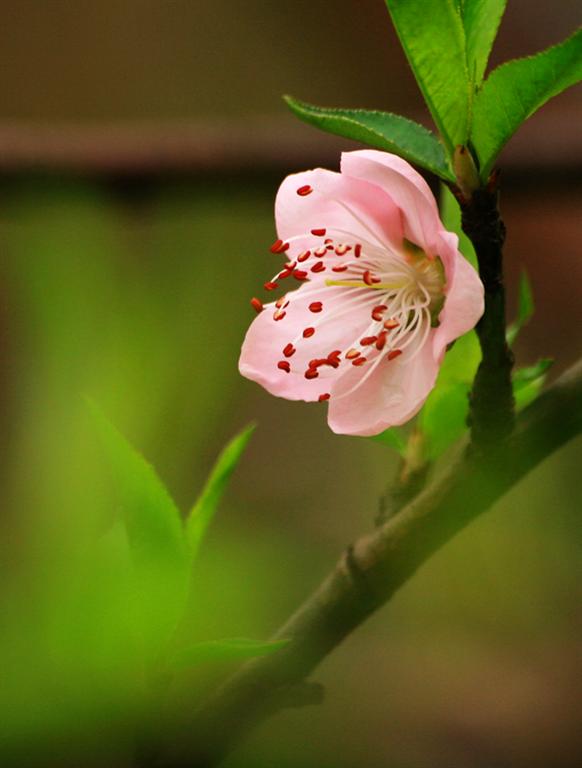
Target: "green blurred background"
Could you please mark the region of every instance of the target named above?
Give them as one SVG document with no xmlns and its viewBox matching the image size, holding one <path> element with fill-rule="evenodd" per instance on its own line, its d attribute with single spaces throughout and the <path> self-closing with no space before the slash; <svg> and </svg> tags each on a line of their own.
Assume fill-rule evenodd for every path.
<svg viewBox="0 0 582 768">
<path fill-rule="evenodd" d="M 265 638 L 314 587 L 350 540 L 370 527 L 396 460 L 387 448 L 371 441 L 333 436 L 326 427 L 324 408 L 274 399 L 237 375 L 238 350 L 252 314 L 247 302 L 272 271 L 273 195 L 284 174 L 314 165 L 337 166 L 337 151 L 353 146 L 295 124 L 278 98 L 284 91 L 318 103 L 384 108 L 427 119 L 381 0 L 279 3 L 263 0 L 134 0 L 87 2 L 5 0 L 0 31 L 0 392 L 2 520 L 2 673 L 0 677 L 0 743 L 64 753 L 58 764 L 83 765 L 128 765 L 128 747 L 118 729 L 133 673 L 115 666 L 128 657 L 117 648 L 124 619 L 109 604 L 103 608 L 111 623 L 92 625 L 86 609 L 95 572 L 83 565 L 91 540 L 107 534 L 116 510 L 82 398 L 89 394 L 158 469 L 182 509 L 188 509 L 222 444 L 251 419 L 259 425 L 206 542 L 195 576 L 195 594 L 188 630 L 194 640 L 232 636 Z M 578 767 L 582 759 L 580 679 L 582 668 L 580 439 L 545 464 L 423 568 L 385 609 L 343 645 L 315 674 L 328 690 L 324 707 L 284 713 L 265 725 L 228 761 L 229 768 L 376 768 Z M 580 355 L 582 243 L 582 91 L 576 87 L 542 110 L 504 152 L 503 212 L 509 231 L 507 246 L 510 312 L 514 309 L 518 273 L 525 264 L 533 284 L 538 311 L 517 345 L 520 364 L 553 354 L 557 373 Z M 581 20 L 579 1 L 510 1 L 492 63 L 534 51 L 564 38 Z"/>
</svg>

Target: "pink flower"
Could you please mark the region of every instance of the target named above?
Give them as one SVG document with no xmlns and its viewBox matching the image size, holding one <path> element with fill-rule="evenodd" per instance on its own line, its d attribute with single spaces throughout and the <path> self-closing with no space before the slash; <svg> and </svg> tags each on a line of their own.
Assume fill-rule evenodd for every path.
<svg viewBox="0 0 582 768">
<path fill-rule="evenodd" d="M 448 344 L 474 326 L 483 312 L 483 287 L 477 274 L 459 252 L 457 236 L 443 229 L 434 197 L 423 178 L 406 162 L 393 154 L 370 150 L 343 153 L 340 174 L 319 168 L 285 178 L 275 200 L 278 240 L 270 249 L 286 260 L 279 272 L 264 286 L 268 291 L 288 289 L 295 279 L 302 284 L 267 305 L 254 298 L 252 304 L 259 313 L 247 332 L 239 363 L 240 372 L 275 395 L 295 400 L 329 401 L 328 421 L 333 432 L 357 435 L 372 435 L 407 421 L 418 412 L 433 387 Z"/>
</svg>

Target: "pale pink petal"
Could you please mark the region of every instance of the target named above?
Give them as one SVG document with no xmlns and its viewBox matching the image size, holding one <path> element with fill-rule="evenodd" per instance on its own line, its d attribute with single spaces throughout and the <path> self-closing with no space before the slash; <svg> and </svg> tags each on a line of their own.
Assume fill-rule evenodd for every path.
<svg viewBox="0 0 582 768">
<path fill-rule="evenodd" d="M 352 234 L 352 240 L 368 242 L 377 247 L 400 248 L 403 233 L 400 213 L 390 197 L 382 190 L 366 181 L 355 179 L 346 179 L 343 175 L 323 169 L 316 169 L 288 176 L 281 184 L 276 198 L 275 211 L 277 230 L 280 239 L 286 241 L 293 238 L 291 252 L 313 247 L 313 237 L 310 230 L 325 228 L 337 241 L 348 240 Z M 305 196 L 299 196 L 296 190 L 308 185 L 313 191 Z M 350 234 L 335 236 L 336 228 Z"/>
<path fill-rule="evenodd" d="M 441 244 L 438 251 L 445 267 L 446 279 L 446 293 L 444 306 L 439 316 L 439 325 L 433 339 L 433 354 L 437 360 L 441 361 L 448 344 L 474 327 L 484 312 L 484 290 L 483 285 L 476 271 L 460 253 L 457 247 L 458 240 L 455 234 L 443 231 L 440 235 Z"/>
<path fill-rule="evenodd" d="M 303 376 L 311 359 L 327 357 L 334 350 L 343 350 L 362 335 L 370 324 L 370 311 L 376 301 L 375 296 L 369 297 L 367 291 L 360 289 L 349 291 L 343 288 L 319 286 L 314 295 L 314 284 L 306 283 L 299 289 L 288 294 L 289 304 L 285 309 L 286 315 L 278 322 L 273 319 L 274 307 L 267 307 L 255 318 L 245 337 L 239 362 L 239 369 L 242 375 L 259 383 L 272 394 L 294 400 L 317 401 L 320 395 L 329 392 L 333 382 L 342 371 L 346 363 L 339 370 L 325 365 L 318 369 L 319 375 L 316 379 L 308 380 Z M 287 373 L 277 368 L 277 362 L 286 360 L 290 363 L 291 372 Z M 309 305 L 320 300 L 324 309 L 316 314 L 309 310 Z M 290 342 L 297 350 L 289 358 L 284 355 L 283 350 Z M 315 328 L 315 334 L 307 338 L 303 337 L 304 328 Z"/>
<path fill-rule="evenodd" d="M 406 353 L 392 361 L 384 360 L 373 373 L 358 389 L 344 397 L 340 396 L 349 391 L 364 372 L 365 366 L 349 371 L 334 383 L 329 403 L 328 424 L 335 433 L 365 436 L 378 434 L 392 426 L 403 424 L 415 415 L 423 404 L 434 385 L 439 367 L 433 356 L 430 343 L 427 343 L 412 360 Z"/>
<path fill-rule="evenodd" d="M 383 190 L 394 202 L 402 212 L 405 237 L 423 249 L 427 254 L 435 257 L 437 234 L 442 228 L 435 199 L 430 189 L 424 180 L 407 162 L 395 155 L 375 150 L 361 150 L 342 154 L 341 167 L 342 174 L 354 178 L 365 180 Z"/>
</svg>

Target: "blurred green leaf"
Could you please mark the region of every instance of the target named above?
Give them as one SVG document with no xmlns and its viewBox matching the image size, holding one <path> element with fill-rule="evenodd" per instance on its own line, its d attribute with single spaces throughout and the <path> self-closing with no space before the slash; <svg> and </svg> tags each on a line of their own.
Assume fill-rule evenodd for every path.
<svg viewBox="0 0 582 768">
<path fill-rule="evenodd" d="M 437 127 L 451 154 L 455 146 L 467 143 L 471 98 L 466 60 L 465 33 L 460 15 L 451 0 L 440 0 L 427 6 L 426 0 L 385 0 L 402 46 Z"/>
<path fill-rule="evenodd" d="M 539 395 L 543 389 L 549 368 L 553 365 L 553 359 L 549 358 L 542 358 L 536 364 L 516 370 L 513 376 L 513 389 L 517 410 L 521 410 L 535 400 Z"/>
<path fill-rule="evenodd" d="M 242 638 L 234 638 L 212 641 L 200 642 L 178 651 L 173 658 L 173 667 L 190 667 L 212 661 L 234 661 L 268 655 L 276 652 L 289 644 L 288 640 L 260 642 Z"/>
<path fill-rule="evenodd" d="M 457 382 L 433 390 L 420 414 L 419 425 L 425 437 L 425 455 L 428 460 L 434 460 L 463 435 L 467 428 L 468 398 L 471 385 L 467 383 Z"/>
<path fill-rule="evenodd" d="M 473 116 L 472 141 L 479 159 L 482 179 L 486 180 L 501 149 L 523 122 L 551 98 L 582 79 L 582 27 L 565 41 L 533 56 L 508 62 L 495 69 L 489 76 L 475 98 Z"/>
<path fill-rule="evenodd" d="M 518 310 L 517 319 L 507 328 L 506 337 L 507 343 L 511 346 L 514 344 L 523 326 L 527 324 L 535 312 L 535 307 L 532 288 L 526 271 L 522 270 L 519 283 L 518 292 Z"/>
<path fill-rule="evenodd" d="M 445 184 L 441 184 L 440 205 L 440 211 L 442 222 L 447 230 L 458 235 L 459 239 L 459 250 L 474 268 L 478 269 L 477 260 L 473 244 L 463 230 L 461 224 L 461 211 L 458 201 L 450 190 Z"/>
<path fill-rule="evenodd" d="M 180 617 L 185 605 L 189 576 L 189 564 L 182 522 L 178 509 L 152 466 L 134 449 L 94 403 L 89 402 L 89 409 L 102 441 L 117 486 L 122 514 L 136 576 L 136 583 L 143 630 L 154 651 L 168 639 Z"/>
<path fill-rule="evenodd" d="M 550 369 L 554 362 L 553 358 L 541 358 L 538 362 L 533 365 L 517 369 L 513 375 L 513 379 L 514 385 L 519 386 L 530 383 L 538 379 Z"/>
<path fill-rule="evenodd" d="M 456 0 L 458 9 L 465 29 L 467 66 L 470 78 L 474 86 L 481 85 L 492 47 L 508 0 Z"/>
<path fill-rule="evenodd" d="M 457 340 L 453 346 L 446 354 L 435 387 L 429 396 L 419 415 L 418 424 L 424 435 L 426 456 L 433 461 L 447 448 L 462 436 L 467 427 L 466 422 L 469 404 L 468 395 L 481 358 L 479 343 L 475 332 L 471 331 Z"/>
<path fill-rule="evenodd" d="M 471 384 L 481 359 L 481 351 L 476 332 L 473 330 L 456 340 L 446 354 L 437 379 L 437 387 L 461 382 Z"/>
<path fill-rule="evenodd" d="M 387 445 L 397 451 L 403 457 L 406 451 L 407 442 L 401 430 L 397 427 L 393 427 L 371 438 L 376 441 Z"/>
<path fill-rule="evenodd" d="M 341 109 L 317 107 L 285 95 L 284 99 L 289 107 L 300 119 L 322 130 L 354 140 L 385 151 L 392 152 L 446 180 L 454 181 L 454 176 L 448 164 L 443 146 L 435 135 L 421 125 L 398 115 L 377 111 L 368 111 L 360 109 Z"/>
<path fill-rule="evenodd" d="M 231 440 L 221 453 L 218 458 L 198 499 L 192 509 L 186 522 L 186 537 L 190 551 L 191 561 L 195 558 L 205 533 L 210 523 L 231 476 L 237 465 L 255 429 L 255 425 L 251 424 Z"/>
</svg>

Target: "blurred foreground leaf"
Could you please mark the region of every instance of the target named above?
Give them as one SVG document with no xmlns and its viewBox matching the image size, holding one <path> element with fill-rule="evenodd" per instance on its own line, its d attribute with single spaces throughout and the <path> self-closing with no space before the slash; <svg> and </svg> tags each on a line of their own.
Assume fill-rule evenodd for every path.
<svg viewBox="0 0 582 768">
<path fill-rule="evenodd" d="M 444 148 L 437 137 L 421 125 L 401 116 L 390 113 L 357 109 L 344 109 L 317 107 L 285 95 L 284 99 L 289 107 L 300 119 L 324 131 L 367 144 L 378 149 L 394 153 L 446 180 L 454 181 L 454 176 L 448 164 Z"/>
<path fill-rule="evenodd" d="M 231 440 L 219 456 L 198 499 L 192 509 L 186 522 L 186 537 L 190 553 L 191 561 L 195 558 L 205 533 L 226 488 L 229 480 L 239 461 L 255 429 L 255 425 L 251 424 Z"/>
<path fill-rule="evenodd" d="M 137 601 L 146 642 L 152 642 L 154 651 L 169 638 L 181 616 L 185 606 L 190 569 L 182 522 L 178 509 L 152 466 L 140 455 L 108 420 L 94 403 L 89 402 L 89 408 L 101 438 L 118 491 L 121 510 L 136 576 Z"/>
</svg>

